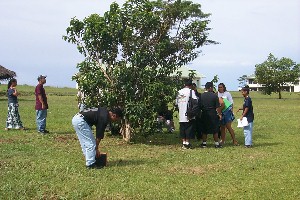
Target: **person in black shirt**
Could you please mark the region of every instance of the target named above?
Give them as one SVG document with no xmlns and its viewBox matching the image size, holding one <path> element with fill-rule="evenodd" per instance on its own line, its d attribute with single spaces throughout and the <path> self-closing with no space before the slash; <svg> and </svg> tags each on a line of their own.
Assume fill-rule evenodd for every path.
<svg viewBox="0 0 300 200">
<path fill-rule="evenodd" d="M 99 168 L 103 167 L 96 162 L 96 158 L 100 157 L 100 153 L 99 146 L 100 142 L 104 137 L 104 132 L 106 127 L 109 122 L 113 122 L 119 120 L 123 115 L 121 108 L 115 108 L 111 110 L 107 110 L 107 108 L 101 107 L 95 108 L 85 109 L 81 112 L 75 115 L 72 120 L 72 124 L 75 130 L 81 145 L 82 151 L 85 157 L 86 161 L 86 165 L 88 169 L 93 168 Z M 91 128 L 93 125 L 96 126 L 96 140 Z"/>
<path fill-rule="evenodd" d="M 203 125 L 202 130 L 203 130 L 202 134 L 202 138 L 203 142 L 202 141 L 201 147 L 204 148 L 206 147 L 207 138 L 207 134 L 213 134 L 213 136 L 215 144 L 215 148 L 222 148 L 222 146 L 219 142 L 218 134 L 219 128 L 219 121 L 221 118 L 221 112 L 220 108 L 219 99 L 217 95 L 213 93 L 213 83 L 208 81 L 205 85 L 206 92 L 205 90 L 205 92 L 201 94 L 200 106 L 202 110 L 201 120 Z"/>
<path fill-rule="evenodd" d="M 201 115 L 197 115 L 193 121 L 193 133 L 194 133 L 197 140 L 200 141 L 201 141 L 202 137 L 202 126 Z M 201 99 L 201 93 L 199 93 L 197 89 L 197 86 L 194 82 L 192 85 L 192 88 L 195 92 L 195 94 L 198 100 L 198 104 L 200 105 Z"/>
</svg>

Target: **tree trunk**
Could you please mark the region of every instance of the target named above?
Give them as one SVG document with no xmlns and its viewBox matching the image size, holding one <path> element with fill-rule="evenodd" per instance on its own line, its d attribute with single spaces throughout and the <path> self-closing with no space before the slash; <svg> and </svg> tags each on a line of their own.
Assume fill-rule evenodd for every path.
<svg viewBox="0 0 300 200">
<path fill-rule="evenodd" d="M 279 92 L 279 99 L 282 99 L 281 90 L 279 90 L 278 94 Z"/>
<path fill-rule="evenodd" d="M 120 131 L 122 136 L 123 136 L 123 139 L 127 142 L 129 142 L 130 141 L 132 137 L 133 131 L 128 120 L 126 118 L 123 124 L 122 122 L 122 127 Z"/>
</svg>

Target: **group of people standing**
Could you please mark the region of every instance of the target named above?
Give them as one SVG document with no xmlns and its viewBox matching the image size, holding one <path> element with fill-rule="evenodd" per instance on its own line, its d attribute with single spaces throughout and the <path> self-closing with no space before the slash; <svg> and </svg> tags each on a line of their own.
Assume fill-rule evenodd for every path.
<svg viewBox="0 0 300 200">
<path fill-rule="evenodd" d="M 206 148 L 208 135 L 213 135 L 214 144 L 215 148 L 222 148 L 225 142 L 226 134 L 226 129 L 228 130 L 231 136 L 233 144 L 237 146 L 239 145 L 237 140 L 236 140 L 234 131 L 232 127 L 232 123 L 235 118 L 233 112 L 233 100 L 231 94 L 226 89 L 225 84 L 221 83 L 218 86 L 218 93 L 214 93 L 214 86 L 212 82 L 207 82 L 205 85 L 205 92 L 201 94 L 197 91 L 191 80 L 186 80 L 184 88 L 178 91 L 175 104 L 178 108 L 179 113 L 180 137 L 182 140 L 182 149 L 188 149 L 192 148 L 190 141 L 195 135 L 198 140 L 202 140 L 200 147 L 202 148 Z M 243 110 L 241 118 L 246 117 L 249 125 L 244 127 L 245 143 L 245 147 L 252 147 L 252 135 L 254 115 L 253 110 L 252 101 L 249 95 L 249 87 L 244 87 L 241 91 L 245 99 L 244 100 L 243 108 L 240 108 L 236 111 Z M 197 100 L 200 115 L 197 115 L 191 118 L 187 114 L 187 110 L 190 99 Z"/>
<path fill-rule="evenodd" d="M 26 130 L 26 129 L 23 125 L 19 112 L 18 95 L 20 94 L 17 90 L 16 88 L 17 84 L 17 79 L 13 78 L 9 80 L 8 85 L 7 93 L 8 101 L 8 111 L 5 130 L 15 129 L 18 130 Z M 41 135 L 46 134 L 50 132 L 46 129 L 47 108 L 48 109 L 47 97 L 43 86 L 46 82 L 46 76 L 41 75 L 37 77 L 38 83 L 35 89 L 36 103 L 35 102 L 36 118 L 37 130 Z"/>
<path fill-rule="evenodd" d="M 233 109 L 233 102 L 232 97 L 223 83 L 218 85 L 218 95 L 214 91 L 214 86 L 212 82 L 205 83 L 205 92 L 200 94 L 191 80 L 187 80 L 183 89 L 179 90 L 176 99 L 176 103 L 179 113 L 180 135 L 184 149 L 191 149 L 190 138 L 192 140 L 194 133 L 199 140 L 202 140 L 200 147 L 207 148 L 207 139 L 209 134 L 213 135 L 215 148 L 222 148 L 225 141 L 226 128 L 230 133 L 234 145 L 238 145 L 234 132 L 231 126 L 232 121 L 234 120 Z M 120 120 L 123 116 L 123 111 L 119 108 L 113 108 L 109 110 L 103 107 L 93 108 L 87 108 L 80 106 L 80 111 L 72 118 L 72 124 L 75 130 L 81 146 L 86 162 L 86 167 L 90 169 L 103 167 L 103 162 L 100 162 L 100 142 L 103 138 L 105 129 L 108 123 Z M 50 132 L 46 128 L 46 122 L 48 106 L 47 97 L 43 86 L 46 82 L 46 76 L 41 75 L 37 77 L 38 83 L 35 89 L 36 103 L 35 102 L 37 132 L 43 135 Z M 17 80 L 13 78 L 9 81 L 7 90 L 8 102 L 8 111 L 5 130 L 16 129 L 25 130 L 18 109 L 18 98 L 19 93 L 16 88 L 17 84 Z M 242 89 L 242 94 L 245 98 L 243 107 L 237 110 L 243 110 L 240 120 L 245 116 L 250 124 L 244 128 L 245 140 L 245 147 L 252 147 L 252 135 L 254 115 L 253 112 L 252 100 L 249 96 L 249 88 L 246 87 Z M 191 118 L 187 114 L 187 106 L 190 99 L 195 100 L 200 108 L 202 114 Z M 161 114 L 169 126 L 169 131 L 173 132 L 175 127 L 171 114 L 165 111 L 166 115 Z M 96 139 L 94 136 L 92 130 L 92 126 L 96 126 Z"/>
</svg>

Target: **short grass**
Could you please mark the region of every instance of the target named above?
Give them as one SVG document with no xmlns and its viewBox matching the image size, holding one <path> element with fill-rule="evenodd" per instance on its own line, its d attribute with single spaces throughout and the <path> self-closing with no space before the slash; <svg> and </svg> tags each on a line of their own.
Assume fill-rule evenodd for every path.
<svg viewBox="0 0 300 200">
<path fill-rule="evenodd" d="M 71 124 L 71 120 L 77 109 L 75 94 L 76 89 L 46 87 L 49 101 L 49 114 L 47 120 L 47 128 L 52 132 L 48 135 L 42 137 L 36 132 L 33 87 L 29 86 L 18 86 L 20 92 L 27 95 L 19 96 L 20 112 L 22 121 L 29 130 L 25 131 L 4 131 L 7 108 L 7 99 L 4 95 L 0 96 L 0 120 L 2 124 L 0 131 L 0 199 L 300 199 L 300 155 L 300 136 L 300 93 L 284 93 L 282 100 L 277 99 L 277 95 L 265 96 L 255 92 L 251 93 L 255 110 L 254 135 L 254 148 L 246 149 L 243 145 L 236 147 L 231 144 L 229 134 L 224 149 L 214 149 L 211 136 L 207 149 L 196 148 L 199 142 L 193 141 L 194 150 L 182 150 L 177 132 L 173 134 L 166 133 L 156 134 L 147 138 L 138 137 L 131 143 L 125 143 L 120 137 L 111 136 L 108 132 L 101 144 L 101 150 L 108 153 L 109 166 L 100 170 L 86 170 L 78 140 Z M 236 107 L 242 105 L 243 99 L 239 92 L 232 92 Z M 243 144 L 244 138 L 241 128 L 236 128 L 236 121 L 234 127 L 239 143 Z M 5 85 L 0 85 L 0 91 L 5 91 Z"/>
</svg>

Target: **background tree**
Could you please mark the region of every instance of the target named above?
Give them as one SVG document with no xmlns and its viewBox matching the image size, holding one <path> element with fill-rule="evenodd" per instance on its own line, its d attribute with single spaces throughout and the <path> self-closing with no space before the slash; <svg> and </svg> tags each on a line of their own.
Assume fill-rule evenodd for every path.
<svg viewBox="0 0 300 200">
<path fill-rule="evenodd" d="M 102 105 L 109 107 L 119 106 L 125 109 L 125 115 L 122 125 L 121 132 L 125 140 L 130 140 L 134 132 L 149 134 L 155 125 L 156 114 L 161 101 L 172 102 L 176 95 L 177 90 L 183 85 L 179 74 L 172 76 L 180 66 L 184 65 L 196 58 L 200 52 L 199 47 L 208 44 L 217 43 L 208 39 L 208 21 L 209 14 L 204 14 L 201 10 L 201 5 L 189 1 L 173 0 L 167 1 L 129 0 L 121 7 L 116 3 L 112 3 L 109 11 L 105 12 L 103 16 L 93 14 L 81 21 L 75 18 L 70 21 L 70 25 L 67 29 L 67 35 L 63 39 L 76 45 L 80 53 L 84 55 L 85 60 L 78 64 L 79 73 L 72 77 L 87 96 L 87 105 L 92 106 Z"/>
<path fill-rule="evenodd" d="M 242 87 L 246 85 L 247 81 L 247 75 L 243 75 L 237 79 L 239 82 L 239 87 Z"/>
<path fill-rule="evenodd" d="M 217 84 L 219 80 L 219 79 L 218 75 L 215 75 L 211 81 L 214 85 L 215 92 L 216 90 L 217 92 L 217 85 L 214 84 Z"/>
<path fill-rule="evenodd" d="M 263 89 L 266 94 L 270 94 L 273 92 L 275 92 L 279 94 L 279 99 L 283 98 L 282 97 L 281 93 L 282 89 L 282 87 L 288 83 L 296 83 L 300 76 L 300 65 L 296 63 L 289 58 L 284 57 L 279 60 L 276 58 L 270 53 L 267 60 L 260 64 L 255 65 L 256 70 L 255 71 L 255 76 L 258 83 L 263 84 L 264 84 L 264 88 Z"/>
</svg>

